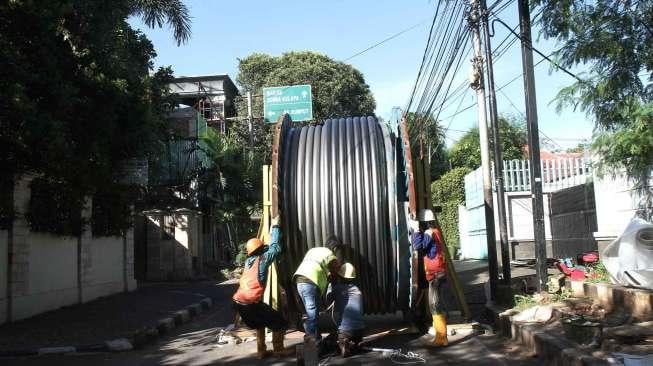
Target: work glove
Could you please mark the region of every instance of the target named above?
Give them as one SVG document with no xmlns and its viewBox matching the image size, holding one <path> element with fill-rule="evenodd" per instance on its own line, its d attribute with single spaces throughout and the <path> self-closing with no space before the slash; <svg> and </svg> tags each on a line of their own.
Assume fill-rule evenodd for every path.
<svg viewBox="0 0 653 366">
<path fill-rule="evenodd" d="M 412 235 L 414 233 L 419 231 L 419 221 L 410 219 L 408 221 L 409 230 L 409 234 Z"/>
<path fill-rule="evenodd" d="M 280 220 L 281 220 L 279 215 L 278 215 L 274 217 L 273 217 L 271 221 L 271 225 L 274 226 L 280 226 Z"/>
</svg>

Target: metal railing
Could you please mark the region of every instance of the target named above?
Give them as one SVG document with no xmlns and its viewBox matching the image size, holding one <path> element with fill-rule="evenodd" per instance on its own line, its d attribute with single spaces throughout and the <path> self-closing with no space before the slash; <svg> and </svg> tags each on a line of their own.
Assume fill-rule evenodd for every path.
<svg viewBox="0 0 653 366">
<path fill-rule="evenodd" d="M 586 183 L 588 179 L 592 177 L 592 169 L 590 159 L 584 158 L 561 158 L 559 159 L 551 159 L 541 160 L 541 172 L 543 191 L 548 192 L 575 186 Z M 530 191 L 530 165 L 528 160 L 511 160 L 503 162 L 503 167 L 504 185 L 506 192 Z"/>
</svg>

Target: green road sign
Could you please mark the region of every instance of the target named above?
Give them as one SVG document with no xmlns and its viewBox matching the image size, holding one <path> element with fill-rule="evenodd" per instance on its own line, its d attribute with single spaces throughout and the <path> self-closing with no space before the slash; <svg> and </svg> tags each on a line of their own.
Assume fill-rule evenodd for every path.
<svg viewBox="0 0 653 366">
<path fill-rule="evenodd" d="M 264 108 L 264 118 L 267 123 L 276 123 L 278 119 L 282 114 L 286 113 L 290 115 L 292 121 L 309 121 L 313 119 L 312 106 L 312 94 L 310 85 L 295 85 L 293 86 L 287 86 L 263 88 Z"/>
</svg>

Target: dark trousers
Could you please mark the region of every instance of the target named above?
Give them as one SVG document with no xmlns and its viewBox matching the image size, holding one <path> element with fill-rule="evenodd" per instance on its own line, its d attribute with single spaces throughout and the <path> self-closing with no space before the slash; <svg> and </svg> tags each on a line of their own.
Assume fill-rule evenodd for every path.
<svg viewBox="0 0 653 366">
<path fill-rule="evenodd" d="M 245 324 L 249 327 L 255 329 L 268 328 L 275 332 L 284 331 L 288 328 L 288 324 L 282 313 L 278 310 L 274 310 L 271 306 L 263 302 L 245 305 L 234 302 L 234 308 L 240 315 Z"/>
<path fill-rule="evenodd" d="M 429 281 L 428 296 L 428 302 L 431 315 L 443 314 L 445 310 L 443 305 L 442 296 L 442 288 L 445 281 L 445 274 L 438 274 L 433 280 Z"/>
</svg>

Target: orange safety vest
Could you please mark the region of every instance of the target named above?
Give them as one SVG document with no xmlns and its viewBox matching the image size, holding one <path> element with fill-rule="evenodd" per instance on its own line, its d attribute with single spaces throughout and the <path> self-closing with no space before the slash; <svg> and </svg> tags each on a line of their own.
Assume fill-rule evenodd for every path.
<svg viewBox="0 0 653 366">
<path fill-rule="evenodd" d="M 258 280 L 258 276 L 260 256 L 257 256 L 253 264 L 249 268 L 245 267 L 239 281 L 239 288 L 233 296 L 233 300 L 240 304 L 247 305 L 257 303 L 261 301 L 265 289 Z"/>
<path fill-rule="evenodd" d="M 436 244 L 436 254 L 433 259 L 429 258 L 427 254 L 423 257 L 426 280 L 429 281 L 433 280 L 438 274 L 442 273 L 446 273 L 446 262 L 443 254 L 442 247 L 442 243 L 443 243 L 440 231 L 438 228 L 432 230 L 431 235 Z"/>
</svg>

